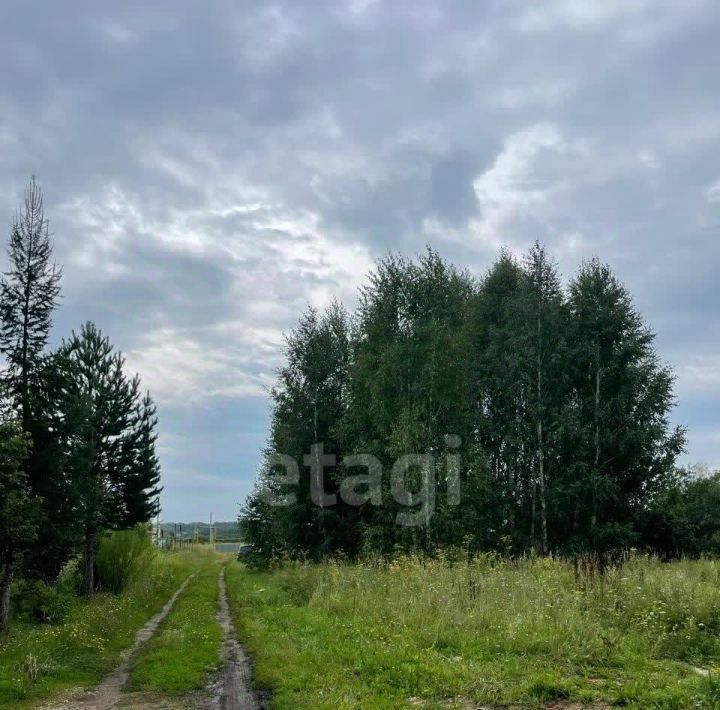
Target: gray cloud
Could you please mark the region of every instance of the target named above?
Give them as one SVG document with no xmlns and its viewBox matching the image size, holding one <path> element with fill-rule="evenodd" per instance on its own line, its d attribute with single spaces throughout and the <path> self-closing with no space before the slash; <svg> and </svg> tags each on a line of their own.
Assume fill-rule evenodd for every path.
<svg viewBox="0 0 720 710">
<path fill-rule="evenodd" d="M 96 319 L 126 353 L 161 402 L 168 517 L 198 517 L 193 500 L 223 498 L 228 517 L 250 487 L 268 417 L 263 391 L 279 361 L 282 335 L 307 302 L 321 306 L 336 295 L 350 302 L 374 258 L 392 248 L 416 253 L 429 244 L 480 274 L 501 242 L 519 251 L 537 237 L 546 241 L 569 276 L 579 261 L 596 253 L 612 262 L 657 330 L 661 355 L 678 367 L 679 419 L 692 425 L 689 458 L 720 465 L 717 373 L 720 339 L 717 323 L 720 202 L 720 95 L 716 75 L 720 13 L 711 0 L 672 3 L 661 0 L 554 0 L 541 4 L 509 0 L 484 3 L 368 0 L 285 0 L 236 6 L 222 2 L 80 2 L 68 7 L 8 0 L 0 10 L 0 208 L 8 223 L 28 175 L 37 173 L 46 191 L 59 260 L 65 264 L 64 303 L 56 319 L 55 340 L 88 318 Z"/>
</svg>

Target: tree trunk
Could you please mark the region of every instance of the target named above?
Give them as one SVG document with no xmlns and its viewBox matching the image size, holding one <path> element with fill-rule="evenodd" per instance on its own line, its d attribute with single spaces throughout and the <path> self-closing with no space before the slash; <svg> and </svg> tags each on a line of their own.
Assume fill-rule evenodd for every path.
<svg viewBox="0 0 720 710">
<path fill-rule="evenodd" d="M 540 517 L 541 535 L 541 554 L 545 555 L 547 552 L 547 523 L 546 506 L 545 483 L 544 459 L 543 446 L 543 434 L 542 421 L 538 421 L 537 429 L 538 435 L 538 456 L 539 478 Z"/>
<path fill-rule="evenodd" d="M 534 556 L 535 550 L 535 538 L 536 516 L 536 486 L 533 481 L 531 488 L 531 510 L 530 533 L 531 552 Z"/>
<path fill-rule="evenodd" d="M 538 409 L 537 432 L 538 479 L 539 488 L 540 506 L 541 544 L 541 555 L 547 554 L 547 529 L 546 506 L 545 483 L 543 431 L 542 392 L 542 362 L 539 354 L 537 360 L 537 403 Z M 540 322 L 538 319 L 538 349 L 540 341 Z"/>
<path fill-rule="evenodd" d="M 94 574 L 96 545 L 96 534 L 94 530 L 86 531 L 85 540 L 84 569 L 84 577 L 83 592 L 86 597 L 90 597 L 94 595 L 95 589 L 95 578 Z"/>
<path fill-rule="evenodd" d="M 597 522 L 597 500 L 596 489 L 599 476 L 600 444 L 600 418 L 599 414 L 600 400 L 600 385 L 601 377 L 599 352 L 597 356 L 595 379 L 594 408 L 594 461 L 591 490 L 592 499 L 591 528 L 593 530 Z"/>
<path fill-rule="evenodd" d="M 11 560 L 6 560 L 3 565 L 2 572 L 2 576 L 0 579 L 0 635 L 8 630 L 10 603 L 11 587 L 14 575 L 14 566 Z"/>
</svg>

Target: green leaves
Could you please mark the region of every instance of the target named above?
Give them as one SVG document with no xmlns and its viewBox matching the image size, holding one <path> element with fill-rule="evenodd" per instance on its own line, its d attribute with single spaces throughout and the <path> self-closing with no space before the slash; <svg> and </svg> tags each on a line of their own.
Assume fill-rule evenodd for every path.
<svg viewBox="0 0 720 710">
<path fill-rule="evenodd" d="M 430 249 L 415 261 L 392 254 L 381 260 L 360 293 L 358 310 L 351 319 L 337 304 L 324 315 L 309 309 L 288 339 L 287 359 L 273 391 L 274 413 L 268 452 L 287 455 L 300 464 L 301 480 L 295 505 L 282 509 L 265 507 L 257 495 L 250 498 L 244 512 L 250 538 L 258 548 L 316 557 L 338 550 L 353 555 L 368 549 L 389 552 L 402 546 L 432 551 L 445 544 L 506 551 L 606 549 L 629 544 L 637 538 L 637 519 L 644 502 L 667 481 L 684 441 L 684 431 L 670 429 L 667 416 L 673 404 L 671 373 L 660 365 L 653 349 L 653 337 L 611 269 L 597 261 L 585 263 L 565 290 L 556 265 L 538 242 L 521 262 L 504 250 L 481 281 L 453 267 Z M 319 509 L 309 501 L 309 470 L 301 464 L 314 443 L 324 443 L 326 453 L 374 455 L 388 472 L 395 460 L 407 454 L 432 453 L 438 462 L 437 481 L 444 482 L 445 436 L 459 436 L 461 504 L 449 506 L 440 494 L 428 529 L 408 532 L 395 527 L 397 505 L 384 482 L 381 504 Z M 337 478 L 349 472 L 338 470 L 330 478 L 328 493 L 337 493 Z"/>
</svg>

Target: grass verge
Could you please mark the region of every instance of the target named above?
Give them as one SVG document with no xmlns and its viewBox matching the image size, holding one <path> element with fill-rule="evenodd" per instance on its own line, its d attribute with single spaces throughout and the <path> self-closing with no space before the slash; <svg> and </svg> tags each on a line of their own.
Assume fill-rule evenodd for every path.
<svg viewBox="0 0 720 710">
<path fill-rule="evenodd" d="M 572 703 L 648 708 L 720 707 L 720 575 L 720 562 L 705 561 L 664 564 L 638 557 L 599 580 L 576 580 L 570 566 L 551 560 L 505 562 L 488 558 L 471 562 L 430 561 L 408 558 L 391 563 L 293 565 L 267 573 L 252 572 L 236 562 L 226 568 L 231 607 L 239 633 L 254 661 L 257 684 L 272 689 L 273 708 L 438 707 L 560 707 Z M 709 674 L 702 678 L 695 667 Z"/>
<path fill-rule="evenodd" d="M 91 600 L 73 599 L 66 620 L 56 625 L 14 624 L 9 635 L 0 639 L 0 708 L 16 709 L 33 706 L 43 699 L 70 688 L 93 686 L 116 665 L 123 650 L 130 646 L 138 629 L 155 613 L 160 610 L 170 596 L 197 564 L 196 553 L 162 553 L 156 555 L 143 576 L 133 581 L 121 595 L 99 594 Z"/>
<path fill-rule="evenodd" d="M 168 694 L 180 694 L 202 688 L 207 681 L 208 675 L 219 667 L 222 633 L 217 621 L 218 591 L 218 577 L 222 562 L 228 559 L 210 552 L 202 562 L 197 573 L 178 600 L 173 610 L 163 623 L 157 633 L 147 644 L 132 667 L 127 691 L 144 691 Z"/>
</svg>

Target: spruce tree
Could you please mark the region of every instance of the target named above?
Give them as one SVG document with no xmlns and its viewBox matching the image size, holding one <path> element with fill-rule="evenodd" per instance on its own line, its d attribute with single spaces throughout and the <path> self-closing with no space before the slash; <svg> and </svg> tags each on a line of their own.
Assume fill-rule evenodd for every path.
<svg viewBox="0 0 720 710">
<path fill-rule="evenodd" d="M 70 483 L 76 516 L 83 542 L 84 572 L 83 591 L 88 597 L 94 593 L 94 564 L 97 541 L 100 531 L 115 524 L 124 516 L 125 504 L 121 472 L 125 468 L 127 451 L 126 442 L 134 422 L 138 396 L 138 378 L 128 379 L 123 371 L 124 360 L 121 354 L 115 351 L 109 340 L 90 322 L 61 344 L 57 354 L 57 366 L 61 376 L 61 392 L 57 403 L 58 419 L 57 426 L 62 438 L 65 454 L 65 473 Z"/>
<path fill-rule="evenodd" d="M 61 270 L 51 263 L 52 249 L 49 234 L 49 224 L 44 212 L 43 194 L 33 177 L 24 197 L 24 206 L 12 222 L 8 254 L 11 268 L 0 281 L 0 350 L 6 358 L 7 365 L 5 376 L 9 393 L 18 409 L 25 432 L 30 429 L 32 417 L 32 388 L 36 384 L 49 334 L 52 313 L 56 305 L 60 290 Z"/>
<path fill-rule="evenodd" d="M 129 430 L 123 438 L 121 464 L 117 470 L 115 483 L 122 499 L 122 508 L 118 525 L 122 527 L 130 527 L 139 523 L 147 523 L 159 513 L 159 496 L 163 489 L 160 485 L 161 474 L 159 460 L 156 453 L 157 421 L 156 406 L 147 392 L 137 406 L 134 416 L 134 420 Z"/>
<path fill-rule="evenodd" d="M 0 352 L 4 355 L 6 364 L 3 376 L 4 392 L 14 408 L 23 430 L 32 443 L 28 456 L 22 463 L 36 505 L 41 506 L 39 544 L 29 552 L 27 563 L 43 576 L 50 566 L 55 573 L 60 570 L 55 560 L 65 561 L 54 545 L 63 537 L 52 532 L 59 522 L 64 494 L 58 487 L 60 482 L 56 465 L 57 457 L 49 454 L 53 445 L 54 433 L 47 427 L 43 414 L 48 405 L 45 380 L 48 372 L 44 350 L 48 340 L 52 314 L 59 298 L 61 270 L 52 263 L 52 246 L 49 234 L 49 224 L 44 211 L 43 193 L 33 177 L 24 195 L 24 203 L 12 221 L 8 248 L 9 268 L 0 281 Z"/>
</svg>

